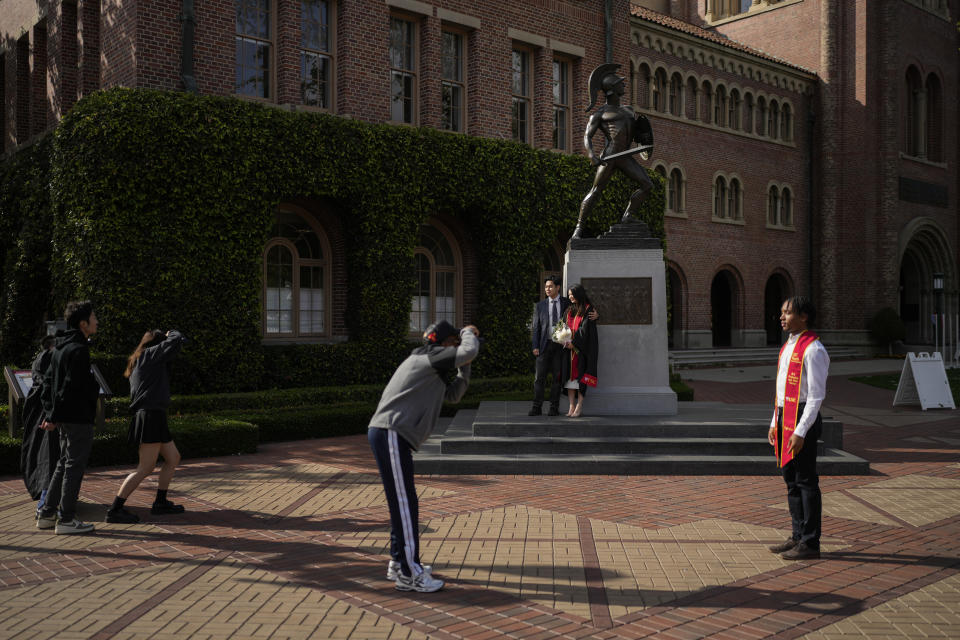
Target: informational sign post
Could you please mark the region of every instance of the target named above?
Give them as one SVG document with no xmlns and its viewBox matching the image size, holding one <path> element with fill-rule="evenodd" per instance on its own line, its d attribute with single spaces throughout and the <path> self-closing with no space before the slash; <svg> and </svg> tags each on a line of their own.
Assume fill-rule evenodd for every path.
<svg viewBox="0 0 960 640">
<path fill-rule="evenodd" d="M 903 368 L 893 403 L 894 406 L 903 405 L 920 405 L 923 411 L 929 408 L 939 408 L 956 409 L 955 402 L 947 378 L 942 358 L 940 352 L 930 353 L 908 353 Z"/>
</svg>

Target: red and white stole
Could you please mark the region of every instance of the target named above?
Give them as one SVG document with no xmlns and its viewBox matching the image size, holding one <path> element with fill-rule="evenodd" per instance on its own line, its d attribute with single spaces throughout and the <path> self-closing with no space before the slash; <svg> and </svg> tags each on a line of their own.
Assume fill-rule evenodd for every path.
<svg viewBox="0 0 960 640">
<path fill-rule="evenodd" d="M 806 350 L 812 343 L 820 338 L 811 331 L 806 330 L 800 334 L 794 346 L 787 368 L 781 434 L 778 438 L 776 453 L 778 461 L 778 466 L 782 467 L 793 459 L 793 455 L 785 446 L 794 432 L 799 418 L 799 392 L 803 366 L 803 357 Z M 783 354 L 783 350 L 787 348 L 788 342 L 782 346 L 778 360 L 778 368 Z"/>
</svg>

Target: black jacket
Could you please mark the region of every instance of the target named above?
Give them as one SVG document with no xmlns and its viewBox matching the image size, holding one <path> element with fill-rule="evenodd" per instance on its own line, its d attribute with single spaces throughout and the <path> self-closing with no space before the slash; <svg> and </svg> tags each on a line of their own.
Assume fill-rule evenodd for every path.
<svg viewBox="0 0 960 640">
<path fill-rule="evenodd" d="M 44 377 L 44 383 L 41 397 L 44 417 L 48 422 L 63 423 L 93 424 L 96 416 L 96 405 L 100 388 L 91 370 L 88 341 L 79 328 L 57 333 L 57 343 Z"/>
<path fill-rule="evenodd" d="M 171 330 L 166 338 L 160 344 L 144 349 L 136 362 L 130 377 L 131 410 L 135 411 L 142 410 L 164 410 L 170 405 L 170 384 L 167 363 L 179 352 L 183 342 L 183 336 L 177 331 Z"/>
<path fill-rule="evenodd" d="M 531 339 L 532 349 L 539 349 L 542 353 L 551 342 L 554 326 L 550 321 L 550 299 L 546 298 L 536 303 L 535 310 L 531 332 Z M 565 318 L 565 313 L 570 303 L 569 299 L 561 295 L 559 297 L 559 309 L 558 320 Z"/>
</svg>

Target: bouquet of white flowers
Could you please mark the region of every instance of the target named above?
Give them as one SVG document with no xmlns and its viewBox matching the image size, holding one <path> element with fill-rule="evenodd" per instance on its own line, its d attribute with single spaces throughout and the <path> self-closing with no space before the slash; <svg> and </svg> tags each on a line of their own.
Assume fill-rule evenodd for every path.
<svg viewBox="0 0 960 640">
<path fill-rule="evenodd" d="M 563 320 L 559 320 L 555 326 L 552 335 L 552 341 L 561 345 L 563 345 L 572 340 L 572 332 L 568 325 Z"/>
</svg>

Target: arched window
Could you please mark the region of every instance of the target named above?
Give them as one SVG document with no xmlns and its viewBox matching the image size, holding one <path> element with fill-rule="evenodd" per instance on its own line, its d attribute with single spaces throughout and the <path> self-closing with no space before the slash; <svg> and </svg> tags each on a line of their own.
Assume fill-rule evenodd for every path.
<svg viewBox="0 0 960 640">
<path fill-rule="evenodd" d="M 748 133 L 753 132 L 754 112 L 754 99 L 752 94 L 746 93 L 744 101 L 743 126 L 743 130 Z"/>
<path fill-rule="evenodd" d="M 731 178 L 728 191 L 727 218 L 739 221 L 742 217 L 741 209 L 742 199 L 742 195 L 740 183 L 736 178 Z"/>
<path fill-rule="evenodd" d="M 932 73 L 927 76 L 926 87 L 926 155 L 929 160 L 936 161 L 942 161 L 942 139 L 943 135 L 942 104 L 942 95 L 941 84 L 938 76 Z"/>
<path fill-rule="evenodd" d="M 905 137 L 905 150 L 908 155 L 919 157 L 924 156 L 925 134 L 923 124 L 923 119 L 926 115 L 925 100 L 925 92 L 922 86 L 920 75 L 916 67 L 910 66 L 906 74 L 906 115 L 904 119 Z"/>
<path fill-rule="evenodd" d="M 691 120 L 698 120 L 697 104 L 698 88 L 697 79 L 690 77 L 687 81 L 686 97 L 685 104 L 685 116 Z"/>
<path fill-rule="evenodd" d="M 774 186 L 769 187 L 768 198 L 768 224 L 772 226 L 780 226 L 780 193 L 778 187 Z"/>
<path fill-rule="evenodd" d="M 453 237 L 436 223 L 422 225 L 420 233 L 419 246 L 415 250 L 416 278 L 416 287 L 411 306 L 409 328 L 411 335 L 419 336 L 430 324 L 445 320 L 458 327 L 460 295 L 460 261 L 459 250 Z"/>
<path fill-rule="evenodd" d="M 651 72 L 648 64 L 642 63 L 637 69 L 635 81 L 636 101 L 637 107 L 646 109 L 650 107 L 650 94 Z"/>
<path fill-rule="evenodd" d="M 314 337 L 326 335 L 328 331 L 329 253 L 327 241 L 323 233 L 312 217 L 299 211 L 283 208 L 278 213 L 271 235 L 264 252 L 264 298 L 263 335 L 268 338 Z"/>
<path fill-rule="evenodd" d="M 714 217 L 722 219 L 726 217 L 725 206 L 726 208 L 727 190 L 726 179 L 722 176 L 717 176 L 714 187 Z"/>
<path fill-rule="evenodd" d="M 674 73 L 671 77 L 670 83 L 669 104 L 669 113 L 675 116 L 681 116 L 683 80 L 679 73 Z"/>
<path fill-rule="evenodd" d="M 715 125 L 724 127 L 727 107 L 726 100 L 726 95 L 725 88 L 720 84 L 716 89 L 714 104 L 714 108 L 713 121 Z"/>
<path fill-rule="evenodd" d="M 656 111 L 662 112 L 666 111 L 666 93 L 667 83 L 666 72 L 662 69 L 657 69 L 654 75 L 652 99 L 652 109 Z"/>
<path fill-rule="evenodd" d="M 771 101 L 768 111 L 768 117 L 767 132 L 770 138 L 775 139 L 778 137 L 779 129 L 779 113 L 780 115 L 779 104 L 775 101 Z"/>
<path fill-rule="evenodd" d="M 756 105 L 755 132 L 757 135 L 761 136 L 765 135 L 765 125 L 767 118 L 767 108 L 765 99 L 762 97 L 758 97 Z"/>
<path fill-rule="evenodd" d="M 740 127 L 740 119 L 741 103 L 739 91 L 735 89 L 730 91 L 729 100 L 729 105 L 727 122 L 729 127 L 734 130 L 738 130 Z"/>
<path fill-rule="evenodd" d="M 792 198 L 790 188 L 784 187 L 781 194 L 780 209 L 780 219 L 783 226 L 789 227 L 793 225 L 792 210 Z"/>
<path fill-rule="evenodd" d="M 684 181 L 683 176 L 680 170 L 676 168 L 669 173 L 668 192 L 668 209 L 678 214 L 682 214 L 685 210 L 684 201 Z"/>
<path fill-rule="evenodd" d="M 701 92 L 701 107 L 700 118 L 703 122 L 710 123 L 713 121 L 713 96 L 714 98 L 713 87 L 709 81 L 703 81 Z"/>
<path fill-rule="evenodd" d="M 787 142 L 792 141 L 793 137 L 792 128 L 793 130 L 792 111 L 790 105 L 785 103 L 782 107 L 781 114 L 781 139 Z"/>
</svg>

